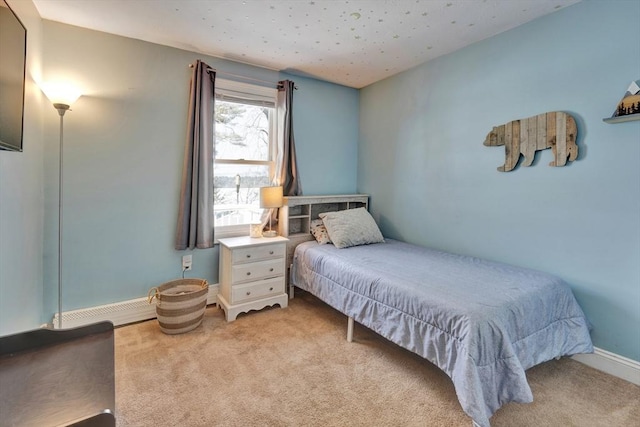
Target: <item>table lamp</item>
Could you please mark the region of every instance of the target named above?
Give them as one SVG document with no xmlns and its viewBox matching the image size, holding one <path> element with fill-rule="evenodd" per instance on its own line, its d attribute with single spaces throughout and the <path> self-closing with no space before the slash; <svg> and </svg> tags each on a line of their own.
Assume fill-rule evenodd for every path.
<svg viewBox="0 0 640 427">
<path fill-rule="evenodd" d="M 283 203 L 283 189 L 282 185 L 277 187 L 260 187 L 260 207 L 265 209 L 269 209 L 280 208 Z M 269 230 L 264 232 L 263 235 L 265 237 L 277 237 L 277 232 L 271 228 L 271 218 L 272 216 L 270 211 L 269 216 Z"/>
</svg>

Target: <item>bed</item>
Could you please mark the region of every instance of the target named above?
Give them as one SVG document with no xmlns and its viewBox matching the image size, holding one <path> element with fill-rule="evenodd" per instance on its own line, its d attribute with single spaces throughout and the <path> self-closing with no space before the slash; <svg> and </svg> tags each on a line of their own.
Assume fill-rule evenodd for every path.
<svg viewBox="0 0 640 427">
<path fill-rule="evenodd" d="M 507 402 L 532 402 L 533 398 L 524 370 L 538 364 L 562 356 L 593 352 L 587 320 L 567 284 L 558 278 L 549 274 L 472 257 L 447 253 L 390 239 L 381 242 L 340 248 L 332 244 L 320 244 L 314 240 L 298 244 L 295 248 L 290 276 L 291 284 L 309 292 L 350 318 L 349 337 L 352 333 L 352 319 L 399 345 L 423 357 L 443 370 L 452 380 L 462 409 L 472 418 L 474 426 L 489 427 L 492 414 Z"/>
</svg>

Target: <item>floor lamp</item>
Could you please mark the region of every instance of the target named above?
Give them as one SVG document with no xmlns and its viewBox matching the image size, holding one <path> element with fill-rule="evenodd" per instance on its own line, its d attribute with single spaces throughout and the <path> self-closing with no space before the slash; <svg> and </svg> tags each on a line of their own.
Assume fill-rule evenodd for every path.
<svg viewBox="0 0 640 427">
<path fill-rule="evenodd" d="M 58 206 L 58 307 L 57 329 L 62 329 L 62 261 L 63 249 L 62 245 L 63 227 L 63 126 L 63 119 L 66 112 L 70 107 L 81 95 L 80 91 L 76 88 L 67 84 L 57 83 L 42 83 L 41 89 L 52 103 L 54 108 L 58 111 L 59 117 L 59 168 L 58 185 L 59 189 Z"/>
</svg>

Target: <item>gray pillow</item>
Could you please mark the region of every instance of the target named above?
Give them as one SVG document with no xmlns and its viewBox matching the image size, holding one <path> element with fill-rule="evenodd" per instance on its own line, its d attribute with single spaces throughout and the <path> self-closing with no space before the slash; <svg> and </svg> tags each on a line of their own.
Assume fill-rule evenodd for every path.
<svg viewBox="0 0 640 427">
<path fill-rule="evenodd" d="M 357 208 L 340 211 L 320 213 L 319 216 L 322 220 L 328 232 L 330 238 L 336 248 L 344 248 L 367 244 L 384 242 L 383 236 L 373 218 L 365 208 Z"/>
</svg>

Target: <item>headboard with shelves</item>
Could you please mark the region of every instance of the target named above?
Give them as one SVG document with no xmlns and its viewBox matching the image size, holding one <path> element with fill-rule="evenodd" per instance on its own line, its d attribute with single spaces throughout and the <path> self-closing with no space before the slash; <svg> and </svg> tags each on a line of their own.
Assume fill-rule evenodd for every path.
<svg viewBox="0 0 640 427">
<path fill-rule="evenodd" d="M 293 260 L 293 254 L 296 246 L 300 243 L 314 239 L 310 232 L 310 224 L 312 220 L 319 218 L 318 214 L 324 212 L 330 212 L 363 207 L 368 210 L 368 200 L 369 196 L 365 194 L 351 194 L 349 195 L 298 196 L 283 197 L 283 206 L 279 209 L 278 230 L 279 235 L 288 238 L 286 264 L 289 268 Z M 293 297 L 293 290 L 290 285 L 289 292 L 290 299 Z"/>
</svg>

